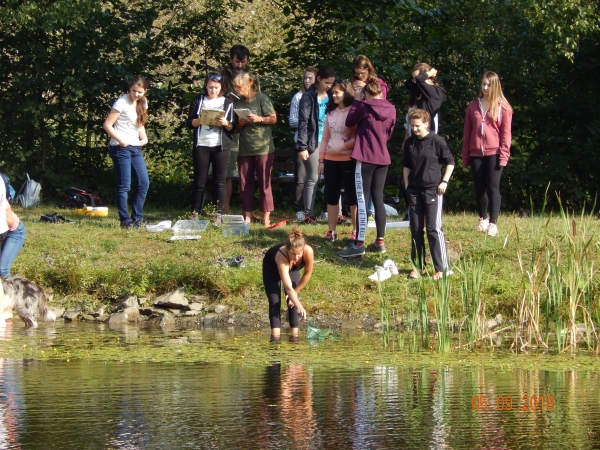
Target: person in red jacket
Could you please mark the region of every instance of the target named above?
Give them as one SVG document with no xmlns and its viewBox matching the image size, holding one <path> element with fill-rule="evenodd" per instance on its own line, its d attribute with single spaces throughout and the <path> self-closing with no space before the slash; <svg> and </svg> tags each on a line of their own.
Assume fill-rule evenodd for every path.
<svg viewBox="0 0 600 450">
<path fill-rule="evenodd" d="M 502 172 L 510 157 L 511 129 L 513 110 L 503 93 L 498 75 L 493 72 L 486 72 L 483 76 L 480 88 L 479 97 L 470 104 L 466 112 L 462 152 L 463 167 L 467 169 L 470 165 L 473 175 L 479 220 L 476 231 L 487 232 L 487 236 L 497 236 L 498 232 L 497 223 L 501 202 L 501 198 L 499 186 Z"/>
<path fill-rule="evenodd" d="M 364 86 L 365 101 L 354 100 L 345 122 L 346 127 L 356 127 L 355 144 L 350 158 L 356 160 L 355 177 L 355 184 L 357 203 L 357 238 L 344 250 L 337 254 L 344 258 L 360 256 L 365 254 L 364 241 L 366 236 L 367 220 L 366 200 L 372 195 L 375 208 L 375 219 L 378 239 L 369 246 L 371 250 L 381 253 L 386 253 L 384 241 L 386 222 L 386 213 L 383 198 L 383 193 L 388 167 L 391 163 L 387 143 L 391 136 L 396 122 L 396 109 L 391 103 L 382 98 L 382 90 L 380 84 L 376 81 L 371 81 Z"/>
</svg>

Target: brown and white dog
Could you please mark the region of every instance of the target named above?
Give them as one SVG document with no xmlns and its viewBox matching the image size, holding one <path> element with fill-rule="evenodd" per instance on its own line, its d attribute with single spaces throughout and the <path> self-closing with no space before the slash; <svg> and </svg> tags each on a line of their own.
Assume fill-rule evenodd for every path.
<svg viewBox="0 0 600 450">
<path fill-rule="evenodd" d="M 55 321 L 56 317 L 54 313 L 49 310 L 46 303 L 46 297 L 41 287 L 35 283 L 25 278 L 16 276 L 10 276 L 6 277 L 0 277 L 0 327 L 4 327 L 6 318 L 11 318 L 13 309 L 20 316 L 27 326 L 37 327 L 36 310 L 43 321 Z"/>
</svg>

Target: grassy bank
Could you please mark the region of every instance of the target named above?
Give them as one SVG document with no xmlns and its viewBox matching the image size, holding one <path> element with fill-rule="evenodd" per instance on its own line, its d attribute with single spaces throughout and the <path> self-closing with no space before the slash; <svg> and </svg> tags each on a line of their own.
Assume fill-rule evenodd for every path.
<svg viewBox="0 0 600 450">
<path fill-rule="evenodd" d="M 30 278 L 54 293 L 53 304 L 93 308 L 129 292 L 141 296 L 155 296 L 182 286 L 190 294 L 207 294 L 215 301 L 232 306 L 237 310 L 266 310 L 262 288 L 261 265 L 264 250 L 284 240 L 291 226 L 272 231 L 265 230 L 260 224 L 253 224 L 248 237 L 223 237 L 220 230 L 209 228 L 198 241 L 166 242 L 170 234 L 120 229 L 114 207 L 107 218 L 85 218 L 61 211 L 67 218 L 75 220 L 76 224 L 51 224 L 39 222 L 39 215 L 53 212 L 55 208 L 46 206 L 35 210 L 15 209 L 27 226 L 27 241 L 13 268 L 13 273 Z M 598 305 L 599 278 L 596 273 L 600 251 L 600 221 L 589 217 L 539 217 L 523 218 L 504 214 L 499 221 L 499 236 L 492 239 L 474 231 L 477 220 L 473 214 L 455 214 L 444 216 L 445 232 L 456 275 L 449 279 L 449 317 L 458 320 L 476 313 L 466 308 L 464 285 L 475 276 L 468 272 L 479 265 L 480 291 L 473 296 L 484 303 L 487 318 L 500 313 L 509 318 L 527 321 L 531 312 L 539 324 L 548 319 L 557 323 L 563 313 L 568 318 L 570 303 L 546 305 L 543 301 L 548 252 L 555 252 L 554 262 L 559 267 L 570 264 L 567 254 L 586 259 L 585 275 L 592 281 L 585 288 L 584 297 L 574 313 L 578 320 L 600 316 Z M 435 284 L 406 279 L 410 268 L 410 233 L 408 229 L 390 229 L 386 236 L 387 253 L 383 255 L 367 252 L 366 256 L 346 261 L 336 256 L 335 252 L 345 247 L 351 227 L 339 227 L 340 242 L 323 244 L 326 225 L 302 227 L 309 243 L 314 246 L 317 263 L 312 280 L 301 296 L 310 316 L 349 314 L 359 318 L 367 314 L 379 317 L 381 300 L 376 283 L 367 280 L 374 266 L 389 257 L 397 263 L 401 273 L 382 283 L 382 293 L 390 315 L 417 318 L 419 291 L 426 296 L 429 317 L 435 317 Z M 146 219 L 151 223 L 182 217 L 184 211 L 147 211 Z M 214 262 L 217 257 L 231 257 L 242 254 L 247 262 L 245 268 L 224 268 Z M 523 311 L 523 298 L 538 295 L 538 305 L 528 303 Z M 586 249 L 571 247 L 582 238 Z M 368 241 L 375 239 L 375 229 L 369 229 Z M 565 286 L 557 288 L 567 293 Z"/>
</svg>

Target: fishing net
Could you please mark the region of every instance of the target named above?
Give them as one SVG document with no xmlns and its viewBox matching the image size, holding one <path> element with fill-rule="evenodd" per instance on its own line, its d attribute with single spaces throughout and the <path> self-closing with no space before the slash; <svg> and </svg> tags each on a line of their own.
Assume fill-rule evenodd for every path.
<svg viewBox="0 0 600 450">
<path fill-rule="evenodd" d="M 312 340 L 321 340 L 329 338 L 339 338 L 342 336 L 337 332 L 330 329 L 323 329 L 319 327 L 311 321 L 307 321 L 308 324 L 307 329 L 307 339 Z"/>
</svg>

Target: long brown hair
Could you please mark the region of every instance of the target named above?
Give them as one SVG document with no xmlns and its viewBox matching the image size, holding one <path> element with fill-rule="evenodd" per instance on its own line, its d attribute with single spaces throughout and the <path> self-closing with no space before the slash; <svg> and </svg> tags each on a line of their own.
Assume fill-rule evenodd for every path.
<svg viewBox="0 0 600 450">
<path fill-rule="evenodd" d="M 136 104 L 136 110 L 137 116 L 136 125 L 139 127 L 144 127 L 147 119 L 147 105 L 146 92 L 143 97 L 139 99 Z M 141 75 L 136 75 L 131 81 L 129 87 L 140 86 L 147 92 L 148 88 L 148 83 L 146 79 Z"/>
<path fill-rule="evenodd" d="M 356 69 L 364 70 L 368 70 L 368 77 L 367 82 L 372 81 L 377 81 L 377 75 L 374 67 L 372 63 L 369 58 L 364 55 L 358 55 L 353 59 L 352 67 L 353 71 Z"/>
<path fill-rule="evenodd" d="M 495 123 L 498 119 L 499 113 L 499 107 L 503 107 L 507 110 L 512 112 L 512 108 L 508 101 L 505 97 L 503 93 L 499 77 L 495 72 L 488 71 L 484 73 L 482 80 L 487 79 L 490 84 L 488 95 L 488 99 L 490 111 L 490 115 Z M 479 98 L 483 98 L 483 92 L 480 85 Z"/>
<path fill-rule="evenodd" d="M 285 246 L 287 250 L 291 250 L 297 248 L 305 246 L 305 239 L 300 228 L 296 225 L 288 236 L 285 242 Z"/>
<path fill-rule="evenodd" d="M 344 108 L 349 106 L 353 103 L 355 99 L 354 94 L 354 90 L 351 82 L 347 80 L 336 80 L 329 91 L 332 92 L 335 88 L 344 92 L 343 102 Z M 326 109 L 326 114 L 327 114 L 335 110 L 338 106 L 330 95 L 330 97 Z"/>
</svg>

